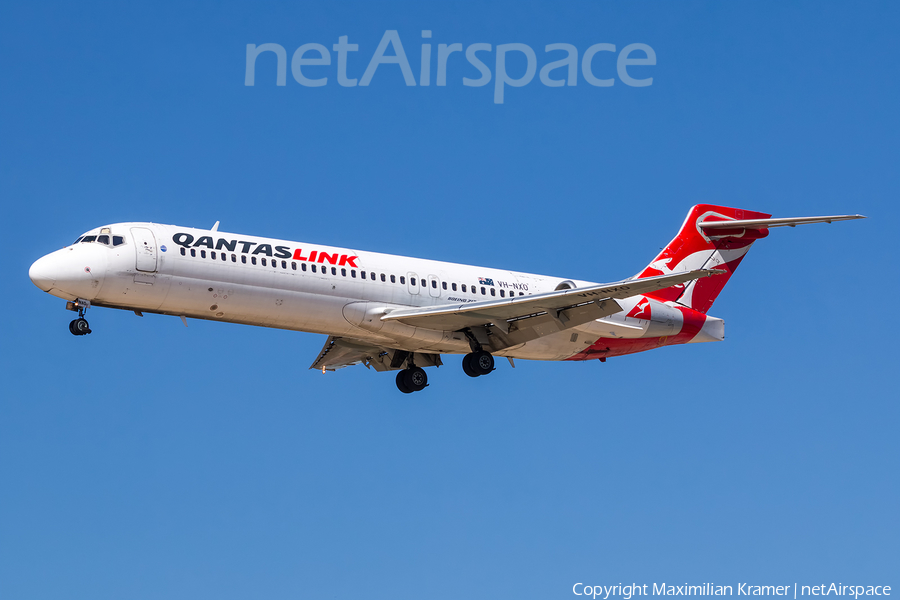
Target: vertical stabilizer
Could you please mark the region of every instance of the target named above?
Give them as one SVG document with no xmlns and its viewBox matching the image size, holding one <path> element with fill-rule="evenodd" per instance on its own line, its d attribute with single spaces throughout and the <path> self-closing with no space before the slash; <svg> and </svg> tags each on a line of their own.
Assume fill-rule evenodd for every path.
<svg viewBox="0 0 900 600">
<path fill-rule="evenodd" d="M 726 270 L 724 274 L 707 277 L 661 290 L 647 295 L 660 301 L 673 301 L 703 313 L 707 312 L 755 240 L 768 236 L 768 229 L 709 230 L 705 231 L 697 224 L 702 221 L 722 221 L 756 219 L 768 219 L 771 215 L 765 213 L 720 206 L 702 204 L 692 207 L 678 234 L 663 250 L 637 277 L 640 278 L 700 269 L 715 269 Z"/>
</svg>

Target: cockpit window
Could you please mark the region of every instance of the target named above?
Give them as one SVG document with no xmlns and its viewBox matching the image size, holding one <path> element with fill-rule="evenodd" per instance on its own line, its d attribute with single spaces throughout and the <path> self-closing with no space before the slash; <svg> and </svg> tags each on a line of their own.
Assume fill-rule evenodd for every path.
<svg viewBox="0 0 900 600">
<path fill-rule="evenodd" d="M 105 233 L 98 235 L 86 235 L 78 238 L 74 243 L 92 243 L 94 242 L 106 245 L 110 245 L 110 238 L 112 238 L 112 245 L 117 246 L 125 244 L 125 240 L 124 236 L 118 235 L 111 235 L 107 233 Z"/>
<path fill-rule="evenodd" d="M 73 245 L 81 242 L 84 236 L 82 236 L 78 238 L 73 243 Z"/>
</svg>

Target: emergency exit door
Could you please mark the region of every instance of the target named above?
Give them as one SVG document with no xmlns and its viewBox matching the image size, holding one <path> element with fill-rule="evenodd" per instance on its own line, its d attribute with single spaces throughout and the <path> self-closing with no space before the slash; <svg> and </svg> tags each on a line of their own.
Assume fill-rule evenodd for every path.
<svg viewBox="0 0 900 600">
<path fill-rule="evenodd" d="M 439 298 L 441 295 L 441 283 L 438 277 L 433 275 L 429 275 L 428 280 L 429 293 L 432 297 Z"/>
</svg>

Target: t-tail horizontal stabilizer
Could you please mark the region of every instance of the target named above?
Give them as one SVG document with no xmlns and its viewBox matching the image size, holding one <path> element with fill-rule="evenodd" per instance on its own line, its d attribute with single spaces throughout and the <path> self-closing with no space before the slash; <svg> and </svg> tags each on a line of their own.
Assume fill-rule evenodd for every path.
<svg viewBox="0 0 900 600">
<path fill-rule="evenodd" d="M 793 227 L 800 224 L 829 223 L 836 221 L 852 220 L 866 218 L 864 215 L 843 215 L 785 218 L 763 219 L 725 220 L 706 220 L 698 223 L 698 226 L 705 230 L 724 229 L 763 229 L 786 226 Z"/>
</svg>

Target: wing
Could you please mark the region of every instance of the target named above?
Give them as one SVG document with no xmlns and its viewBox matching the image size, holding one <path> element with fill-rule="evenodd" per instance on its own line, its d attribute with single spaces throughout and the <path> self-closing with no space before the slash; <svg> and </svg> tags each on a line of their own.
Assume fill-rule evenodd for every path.
<svg viewBox="0 0 900 600">
<path fill-rule="evenodd" d="M 360 364 L 373 368 L 377 371 L 390 371 L 402 369 L 406 361 L 412 354 L 415 365 L 425 367 L 442 365 L 440 355 L 416 352 L 414 353 L 396 349 L 378 346 L 362 340 L 329 336 L 317 358 L 309 368 L 325 371 L 331 371 L 350 366 Z"/>
<path fill-rule="evenodd" d="M 384 321 L 398 321 L 412 326 L 452 331 L 474 326 L 492 325 L 504 333 L 504 346 L 517 344 L 591 321 L 620 311 L 621 307 L 615 300 L 647 293 L 704 277 L 724 273 L 720 270 L 695 270 L 693 271 L 557 291 L 527 296 L 518 296 L 507 299 L 421 308 L 394 309 L 380 318 Z"/>
<path fill-rule="evenodd" d="M 334 370 L 357 364 L 364 364 L 370 356 L 379 354 L 381 350 L 373 346 L 368 346 L 333 336 L 329 336 L 326 341 L 316 360 L 311 365 L 309 369 Z"/>
</svg>

